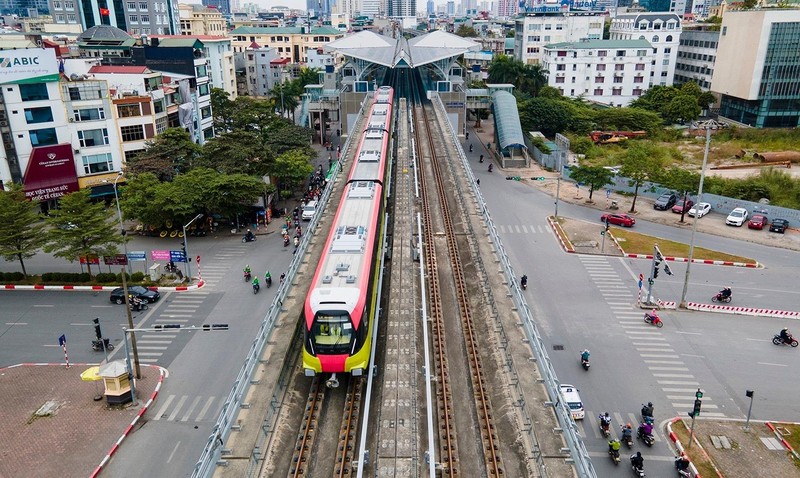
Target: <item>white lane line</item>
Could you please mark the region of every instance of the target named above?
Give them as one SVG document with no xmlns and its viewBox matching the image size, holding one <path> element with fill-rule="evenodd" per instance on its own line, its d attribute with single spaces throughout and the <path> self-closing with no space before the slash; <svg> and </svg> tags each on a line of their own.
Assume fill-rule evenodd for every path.
<svg viewBox="0 0 800 478">
<path fill-rule="evenodd" d="M 675 361 L 665 360 L 644 360 L 644 363 L 652 364 L 673 365 L 685 365 L 685 362 L 679 360 Z"/>
<path fill-rule="evenodd" d="M 109 305 L 91 305 L 91 308 L 111 308 L 115 306 Z"/>
<path fill-rule="evenodd" d="M 28 323 L 22 322 L 13 322 L 9 323 L 5 323 L 5 325 L 11 326 L 20 325 L 28 325 Z M 89 325 L 87 324 L 74 324 L 76 325 Z M 72 325 L 74 325 L 73 324 L 69 324 Z"/>
<path fill-rule="evenodd" d="M 659 347 L 663 347 L 667 346 L 672 347 L 668 344 L 663 342 L 667 340 L 666 338 L 654 337 L 643 337 L 637 339 L 643 340 L 647 340 L 647 342 L 633 342 L 632 345 L 651 345 Z"/>
<path fill-rule="evenodd" d="M 676 331 L 674 332 L 678 334 L 693 335 L 702 335 L 701 333 L 693 332 Z"/>
<path fill-rule="evenodd" d="M 40 304 L 34 304 L 33 307 L 36 308 L 50 308 L 54 307 L 54 305 Z"/>
<path fill-rule="evenodd" d="M 173 339 L 177 337 L 177 334 L 157 334 L 155 335 L 142 335 L 141 338 L 142 340 L 151 339 L 156 339 L 154 338 L 160 339 L 164 338 L 165 339 Z"/>
<path fill-rule="evenodd" d="M 137 350 L 166 350 L 169 348 L 165 346 L 163 346 L 141 345 L 141 342 L 137 342 Z"/>
<path fill-rule="evenodd" d="M 703 415 L 703 416 L 711 418 L 721 418 L 726 417 L 726 413 L 714 412 L 706 412 L 701 414 Z"/>
<path fill-rule="evenodd" d="M 693 407 L 693 403 L 671 403 L 671 404 L 674 408 L 679 409 L 685 408 L 692 409 Z M 713 404 L 707 404 L 704 402 L 702 406 L 703 409 L 716 409 L 720 408 L 717 405 Z M 687 397 L 683 397 L 684 399 Z"/>
<path fill-rule="evenodd" d="M 173 411 L 169 416 L 167 419 L 169 421 L 173 421 L 188 398 L 188 396 L 187 395 L 183 395 L 179 400 Z"/>
<path fill-rule="evenodd" d="M 764 339 L 746 338 L 747 341 L 752 341 L 767 342 L 771 342 L 770 340 Z"/>
<path fill-rule="evenodd" d="M 658 336 L 662 335 L 661 332 L 655 331 L 627 331 L 626 329 L 625 333 L 631 335 L 646 335 L 644 336 L 651 335 L 658 335 Z"/>
<path fill-rule="evenodd" d="M 690 385 L 699 386 L 699 382 L 693 381 L 676 381 L 664 380 L 660 380 L 656 382 L 659 384 L 666 385 Z"/>
<path fill-rule="evenodd" d="M 690 379 L 695 378 L 693 374 L 681 374 L 659 373 L 655 373 L 652 375 L 656 377 L 671 378 L 685 378 Z"/>
<path fill-rule="evenodd" d="M 138 352 L 139 357 L 140 356 L 155 357 L 159 357 L 163 355 L 163 353 L 159 352 Z"/>
<path fill-rule="evenodd" d="M 648 352 L 666 352 L 664 353 L 671 352 L 675 352 L 673 349 L 669 348 L 662 348 L 664 349 L 649 347 L 645 347 L 647 348 L 636 348 L 637 351 Z"/>
<path fill-rule="evenodd" d="M 778 366 L 785 367 L 789 365 L 775 363 L 761 362 L 756 362 L 761 365 Z"/>
<path fill-rule="evenodd" d="M 177 441 L 173 450 L 170 454 L 168 458 L 167 463 L 170 463 L 176 452 L 181 442 L 179 441 Z"/>
<path fill-rule="evenodd" d="M 692 396 L 690 397 L 685 396 L 687 395 L 667 395 L 666 399 L 673 400 L 692 400 L 696 391 L 692 391 Z M 702 400 L 705 402 L 706 401 L 711 401 L 712 399 L 704 395 Z M 689 407 L 693 407 L 693 404 L 692 406 Z"/>
<path fill-rule="evenodd" d="M 693 394 L 697 392 L 695 388 L 662 388 L 662 391 L 667 392 L 682 392 L 689 393 Z M 705 400 L 705 396 L 704 394 L 704 398 Z"/>
<path fill-rule="evenodd" d="M 145 340 L 139 339 L 141 340 L 137 340 L 137 345 L 152 344 L 164 344 L 168 345 L 172 343 L 172 341 L 168 340 Z"/>
<path fill-rule="evenodd" d="M 685 367 L 668 367 L 652 366 L 647 368 L 650 370 L 665 371 L 689 371 L 689 368 Z"/>
<path fill-rule="evenodd" d="M 188 410 L 181 419 L 180 421 L 183 422 L 189 421 L 188 420 L 191 414 L 194 410 L 198 404 L 201 398 L 200 396 L 197 396 L 193 401 L 190 406 Z"/>
<path fill-rule="evenodd" d="M 679 358 L 679 355 L 675 354 L 638 354 L 642 357 L 661 358 Z"/>
<path fill-rule="evenodd" d="M 46 347 L 61 347 L 60 345 L 56 344 L 44 344 L 41 346 Z"/>
<path fill-rule="evenodd" d="M 169 318 L 185 317 L 189 317 L 190 318 L 194 316 L 190 314 L 162 314 L 159 316 Z M 176 319 L 175 322 L 186 322 L 189 321 L 185 319 L 181 320 Z M 156 319 L 155 322 L 162 321 L 166 321 L 162 319 Z"/>
<path fill-rule="evenodd" d="M 702 355 L 688 354 L 681 354 L 684 356 L 698 358 L 704 358 L 706 357 Z"/>
<path fill-rule="evenodd" d="M 205 404 L 198 415 L 195 420 L 197 422 L 201 421 L 203 419 L 215 398 L 216 397 L 212 396 L 207 399 L 207 400 Z"/>
<path fill-rule="evenodd" d="M 152 419 L 155 420 L 159 420 L 161 416 L 165 413 L 167 409 L 175 398 L 175 395 L 170 395 L 159 410 Z"/>
</svg>

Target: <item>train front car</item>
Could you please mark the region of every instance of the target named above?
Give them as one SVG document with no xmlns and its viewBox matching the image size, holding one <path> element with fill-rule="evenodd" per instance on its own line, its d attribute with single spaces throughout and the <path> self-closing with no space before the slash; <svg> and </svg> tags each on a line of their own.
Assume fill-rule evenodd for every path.
<svg viewBox="0 0 800 478">
<path fill-rule="evenodd" d="M 338 386 L 337 373 L 350 373 L 355 376 L 363 375 L 368 367 L 374 321 L 372 315 L 378 298 L 376 293 L 382 237 L 384 199 L 384 182 L 386 178 L 391 130 L 393 89 L 381 88 L 376 93 L 354 162 L 305 303 L 304 314 L 305 323 L 303 363 L 305 376 L 314 376 L 320 373 L 332 374 L 326 385 L 330 387 Z"/>
</svg>

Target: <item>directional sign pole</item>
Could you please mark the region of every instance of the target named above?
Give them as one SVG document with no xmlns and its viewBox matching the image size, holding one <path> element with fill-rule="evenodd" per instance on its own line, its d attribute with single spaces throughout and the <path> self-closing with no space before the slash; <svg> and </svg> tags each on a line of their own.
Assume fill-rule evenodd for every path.
<svg viewBox="0 0 800 478">
<path fill-rule="evenodd" d="M 70 368 L 67 352 L 66 338 L 65 334 L 62 334 L 59 338 L 59 345 L 61 345 L 63 349 L 65 358 L 66 366 L 66 368 Z"/>
</svg>

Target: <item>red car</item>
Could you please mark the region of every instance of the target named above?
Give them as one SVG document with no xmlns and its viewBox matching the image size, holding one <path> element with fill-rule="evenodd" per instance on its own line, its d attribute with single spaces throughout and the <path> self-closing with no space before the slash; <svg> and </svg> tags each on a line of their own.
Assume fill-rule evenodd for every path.
<svg viewBox="0 0 800 478">
<path fill-rule="evenodd" d="M 632 227 L 635 223 L 635 219 L 631 217 L 626 214 L 604 214 L 600 217 L 602 222 L 620 226 L 628 227 Z"/>
<path fill-rule="evenodd" d="M 684 212 L 684 207 L 683 200 L 679 200 L 671 209 L 673 213 L 680 214 Z M 693 207 L 694 203 L 691 199 L 686 199 L 685 210 L 687 212 Z"/>
<path fill-rule="evenodd" d="M 762 230 L 766 226 L 768 222 L 767 217 L 761 214 L 754 214 L 751 218 L 748 223 L 748 228 Z"/>
</svg>

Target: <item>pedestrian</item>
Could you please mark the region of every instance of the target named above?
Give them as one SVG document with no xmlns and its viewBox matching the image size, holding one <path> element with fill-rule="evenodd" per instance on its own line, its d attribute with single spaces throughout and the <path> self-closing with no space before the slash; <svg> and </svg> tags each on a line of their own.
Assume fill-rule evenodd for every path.
<svg viewBox="0 0 800 478">
<path fill-rule="evenodd" d="M 339 128 L 338 130 L 337 128 L 336 133 L 337 137 L 341 136 Z"/>
<path fill-rule="evenodd" d="M 476 183 L 479 187 L 480 185 L 480 179 L 478 179 L 480 178 L 476 179 Z"/>
<path fill-rule="evenodd" d="M 469 140 L 469 132 L 465 132 L 465 139 L 468 140 Z"/>
<path fill-rule="evenodd" d="M 279 279 L 279 284 L 283 284 L 284 281 L 286 276 L 285 272 L 283 273 L 282 273 Z"/>
</svg>

